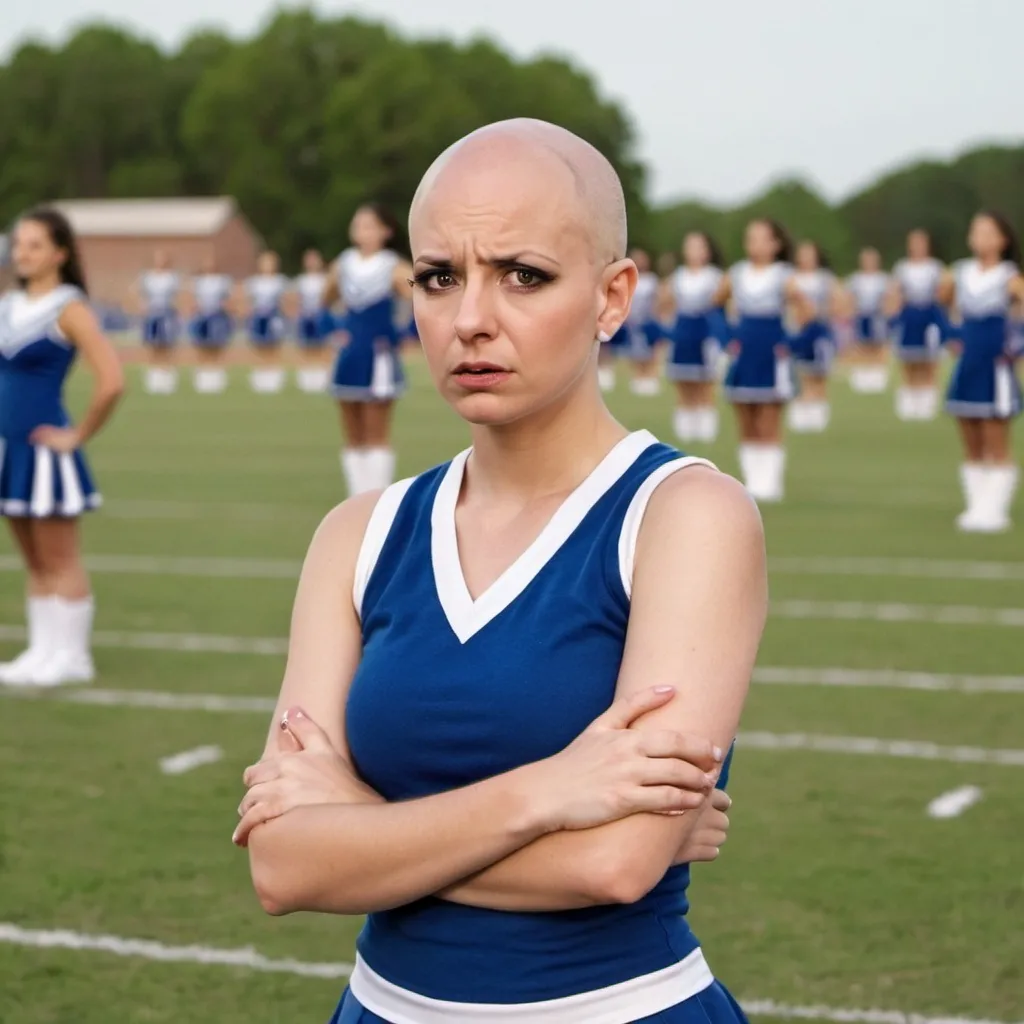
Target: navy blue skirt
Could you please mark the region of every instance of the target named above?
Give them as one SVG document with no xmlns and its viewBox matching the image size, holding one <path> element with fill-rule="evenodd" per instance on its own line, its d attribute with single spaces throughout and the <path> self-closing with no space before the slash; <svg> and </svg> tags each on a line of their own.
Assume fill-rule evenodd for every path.
<svg viewBox="0 0 1024 1024">
<path fill-rule="evenodd" d="M 887 319 L 879 314 L 871 316 L 858 316 L 856 320 L 856 338 L 862 345 L 882 345 L 887 341 L 888 327 Z"/>
<path fill-rule="evenodd" d="M 47 518 L 51 517 L 74 518 L 86 511 L 99 507 L 102 499 L 96 489 L 84 455 L 80 450 L 65 454 L 22 440 L 0 437 L 0 515 L 7 517 Z"/>
<path fill-rule="evenodd" d="M 168 348 L 173 346 L 176 342 L 179 330 L 178 317 L 173 313 L 165 313 L 156 315 L 146 316 L 143 322 L 142 339 L 146 346 L 154 348 Z"/>
<path fill-rule="evenodd" d="M 795 394 L 797 389 L 792 366 L 792 358 L 781 317 L 742 317 L 736 327 L 733 338 L 739 345 L 739 351 L 729 368 L 724 384 L 725 394 L 731 402 L 741 404 L 777 404 L 789 401 Z"/>
<path fill-rule="evenodd" d="M 666 376 L 671 380 L 700 382 L 715 379 L 715 364 L 720 348 L 718 333 L 709 315 L 689 315 L 679 314 L 671 335 L 672 348 L 666 368 Z"/>
<path fill-rule="evenodd" d="M 218 311 L 213 313 L 200 315 L 194 318 L 191 324 L 191 332 L 193 340 L 196 346 L 203 349 L 219 349 L 225 347 L 230 341 L 234 327 L 232 319 L 225 311 Z"/>
<path fill-rule="evenodd" d="M 257 348 L 277 346 L 283 340 L 285 332 L 285 319 L 277 312 L 263 314 L 258 314 L 251 317 L 249 323 L 250 343 Z"/>
<path fill-rule="evenodd" d="M 790 344 L 794 359 L 802 370 L 810 376 L 827 376 L 831 368 L 836 348 L 834 336 L 828 324 L 822 321 L 811 321 L 792 337 Z"/>
<path fill-rule="evenodd" d="M 938 305 L 934 303 L 928 306 L 906 306 L 893 321 L 895 346 L 898 357 L 905 362 L 932 362 L 940 359 L 942 343 L 949 330 L 947 319 Z"/>
<path fill-rule="evenodd" d="M 1001 315 L 972 320 L 968 318 L 955 332 L 962 339 L 963 349 L 952 375 L 946 398 L 946 411 L 957 418 L 968 419 L 1009 419 L 1020 414 L 1022 407 L 1021 386 L 1010 355 L 1010 329 L 1006 318 Z"/>
<path fill-rule="evenodd" d="M 321 348 L 326 344 L 334 328 L 334 317 L 327 309 L 317 313 L 300 316 L 298 323 L 298 341 L 303 348 Z"/>
<path fill-rule="evenodd" d="M 746 1018 L 737 1002 L 724 986 L 715 981 L 711 986 L 677 1006 L 637 1020 L 632 1024 L 746 1024 Z M 328 1024 L 394 1024 L 362 1007 L 350 991 L 346 991 Z"/>
</svg>

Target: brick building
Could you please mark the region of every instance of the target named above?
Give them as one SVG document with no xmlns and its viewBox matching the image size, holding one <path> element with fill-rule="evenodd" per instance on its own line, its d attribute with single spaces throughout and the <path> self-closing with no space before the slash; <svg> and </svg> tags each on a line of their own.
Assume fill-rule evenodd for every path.
<svg viewBox="0 0 1024 1024">
<path fill-rule="evenodd" d="M 196 273 L 207 258 L 214 257 L 219 271 L 240 279 L 252 273 L 263 241 L 230 197 L 206 198 L 116 199 L 67 200 L 54 203 L 69 219 L 77 235 L 92 300 L 107 307 L 125 307 L 131 287 L 141 271 L 150 266 L 156 248 L 169 252 L 174 268 L 186 274 Z"/>
</svg>

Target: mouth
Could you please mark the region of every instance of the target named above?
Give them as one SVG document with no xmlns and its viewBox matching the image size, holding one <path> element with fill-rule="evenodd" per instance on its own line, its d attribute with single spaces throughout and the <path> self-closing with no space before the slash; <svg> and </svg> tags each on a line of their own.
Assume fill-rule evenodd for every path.
<svg viewBox="0 0 1024 1024">
<path fill-rule="evenodd" d="M 452 372 L 452 376 L 463 387 L 469 389 L 476 389 L 489 388 L 501 383 L 511 375 L 511 371 L 502 366 L 484 361 L 462 362 Z"/>
</svg>

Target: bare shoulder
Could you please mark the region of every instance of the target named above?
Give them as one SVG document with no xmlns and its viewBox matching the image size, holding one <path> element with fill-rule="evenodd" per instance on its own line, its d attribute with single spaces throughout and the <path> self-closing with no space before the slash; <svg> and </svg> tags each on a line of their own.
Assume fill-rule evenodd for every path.
<svg viewBox="0 0 1024 1024">
<path fill-rule="evenodd" d="M 702 547 L 735 544 L 764 546 L 763 525 L 758 508 L 742 484 L 732 476 L 707 466 L 695 465 L 685 468 L 669 476 L 654 490 L 640 531 L 638 555 L 652 538 L 661 550 L 666 541 L 671 548 L 680 543 L 698 544 Z"/>
<path fill-rule="evenodd" d="M 349 498 L 332 508 L 322 519 L 315 532 L 309 547 L 309 555 L 328 560 L 334 565 L 351 562 L 353 567 L 370 519 L 383 491 L 373 490 Z"/>
<path fill-rule="evenodd" d="M 58 320 L 59 327 L 68 337 L 73 339 L 84 332 L 91 331 L 99 332 L 99 323 L 95 314 L 87 302 L 81 298 L 73 298 L 63 309 Z"/>
</svg>

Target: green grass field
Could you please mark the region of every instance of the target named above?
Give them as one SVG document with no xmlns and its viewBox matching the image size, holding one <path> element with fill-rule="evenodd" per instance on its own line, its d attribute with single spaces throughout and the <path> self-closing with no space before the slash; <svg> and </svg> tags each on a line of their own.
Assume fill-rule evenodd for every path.
<svg viewBox="0 0 1024 1024">
<path fill-rule="evenodd" d="M 997 613 L 1024 607 L 1024 502 L 1018 500 L 1018 532 L 992 538 L 956 534 L 958 448 L 951 423 L 897 424 L 888 397 L 855 397 L 837 380 L 830 433 L 791 440 L 787 503 L 765 510 L 774 606 L 742 728 L 745 733 L 802 734 L 793 750 L 740 746 L 733 769 L 733 832 L 720 862 L 695 870 L 693 921 L 715 973 L 744 1001 L 820 1008 L 811 1018 L 871 1008 L 994 1021 L 1024 1021 L 1024 757 L 987 753 L 1024 749 L 1024 613 Z M 266 711 L 134 707 L 0 696 L 0 915 L 0 1023 L 5 1024 L 243 1024 L 327 1020 L 344 980 L 27 944 L 47 930 L 231 950 L 249 946 L 269 959 L 338 964 L 350 959 L 359 921 L 303 915 L 277 920 L 264 917 L 250 889 L 245 856 L 230 844 L 242 769 L 259 753 L 268 722 Z M 169 649 L 184 637 L 284 638 L 298 562 L 319 519 L 341 496 L 336 418 L 330 401 L 304 395 L 252 396 L 237 369 L 222 396 L 147 397 L 136 388 L 90 454 L 108 504 L 86 526 L 87 549 L 92 556 L 147 556 L 148 562 L 99 561 L 96 576 L 99 689 L 273 699 L 283 666 L 279 643 L 258 654 Z M 399 408 L 396 430 L 403 476 L 445 459 L 466 444 L 466 432 L 414 367 L 414 389 Z M 0 657 L 14 654 L 23 601 L 7 535 L 0 539 Z M 670 398 L 634 399 L 621 383 L 610 402 L 625 424 L 668 436 Z M 875 744 L 859 754 L 799 748 L 822 736 L 936 743 L 935 759 L 899 755 L 923 750 Z M 925 809 L 936 796 L 968 783 L 982 787 L 982 800 L 957 818 L 935 821 Z M 161 774 L 159 758 L 206 744 L 222 746 L 225 759 L 179 776 Z M 726 418 L 723 436 L 707 453 L 729 472 L 736 469 L 733 426 Z M 861 670 L 846 686 L 822 685 L 824 669 Z M 221 575 L 205 575 L 185 558 L 246 560 L 211 564 Z M 973 761 L 950 760 L 957 746 L 980 748 Z M 72 404 L 81 407 L 84 381 L 77 379 Z M 793 1015 L 760 1007 L 762 1020 Z"/>
</svg>

